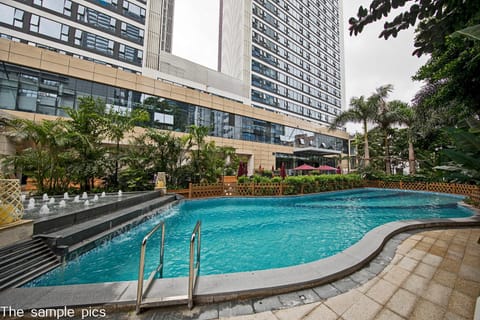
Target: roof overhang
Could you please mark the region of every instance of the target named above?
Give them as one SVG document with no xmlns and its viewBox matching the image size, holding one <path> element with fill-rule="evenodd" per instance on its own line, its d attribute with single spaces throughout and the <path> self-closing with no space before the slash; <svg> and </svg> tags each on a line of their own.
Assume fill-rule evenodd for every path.
<svg viewBox="0 0 480 320">
<path fill-rule="evenodd" d="M 303 156 L 317 156 L 336 155 L 341 155 L 342 152 L 340 151 L 329 149 L 320 148 L 312 147 L 306 147 L 302 148 L 294 148 L 293 154 Z"/>
</svg>

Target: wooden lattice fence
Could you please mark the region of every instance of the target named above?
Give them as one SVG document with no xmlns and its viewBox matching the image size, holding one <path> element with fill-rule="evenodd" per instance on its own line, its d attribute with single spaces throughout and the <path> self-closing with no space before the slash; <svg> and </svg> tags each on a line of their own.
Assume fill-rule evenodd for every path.
<svg viewBox="0 0 480 320">
<path fill-rule="evenodd" d="M 267 183 L 238 183 L 234 182 L 210 184 L 190 184 L 188 189 L 184 189 L 178 192 L 188 198 L 197 198 L 227 196 L 273 196 L 297 194 L 303 194 L 345 189 L 360 187 L 373 187 L 389 189 L 395 189 L 425 191 L 465 195 L 470 197 L 474 201 L 480 203 L 480 188 L 472 185 L 456 184 L 433 182 L 395 182 L 375 181 L 339 182 L 331 182 L 308 184 Z"/>
<path fill-rule="evenodd" d="M 21 198 L 21 192 L 20 183 L 18 179 L 0 179 L 0 225 L 8 224 L 22 219 L 24 211 L 24 209 Z"/>
</svg>

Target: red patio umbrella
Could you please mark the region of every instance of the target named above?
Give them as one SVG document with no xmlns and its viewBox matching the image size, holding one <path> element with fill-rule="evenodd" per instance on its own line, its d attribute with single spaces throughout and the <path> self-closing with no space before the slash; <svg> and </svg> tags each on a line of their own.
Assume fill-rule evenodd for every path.
<svg viewBox="0 0 480 320">
<path fill-rule="evenodd" d="M 322 165 L 317 168 L 315 168 L 316 170 L 325 171 L 336 171 L 336 168 L 326 165 Z"/>
<path fill-rule="evenodd" d="M 314 170 L 317 168 L 314 168 L 314 167 L 307 164 L 303 164 L 293 169 L 294 170 Z"/>
</svg>

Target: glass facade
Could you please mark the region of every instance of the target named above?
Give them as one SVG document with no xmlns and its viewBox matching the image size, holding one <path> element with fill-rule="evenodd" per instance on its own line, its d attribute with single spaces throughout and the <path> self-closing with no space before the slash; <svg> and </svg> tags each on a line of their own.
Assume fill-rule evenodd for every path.
<svg viewBox="0 0 480 320">
<path fill-rule="evenodd" d="M 117 67 L 122 64 L 112 64 L 110 60 L 102 60 L 101 56 L 127 63 L 138 68 L 139 73 L 143 62 L 143 52 L 145 21 L 146 10 L 134 1 L 123 0 L 118 3 L 114 0 L 89 1 L 81 4 L 71 0 L 16 0 L 6 4 L 0 3 L 0 26 L 5 28 L 0 34 L 1 38 L 13 38 L 8 29 L 16 30 L 15 38 L 22 42 L 58 52 Z M 16 2 L 23 3 L 31 6 L 36 11 L 28 12 L 15 7 Z M 42 39 L 46 39 L 63 44 L 62 51 L 51 45 L 42 44 Z M 66 46 L 84 50 L 83 54 L 69 52 Z M 30 37 L 22 39 L 21 34 L 29 34 L 36 37 L 39 41 L 32 41 Z M 87 27 L 95 28 L 99 33 L 88 31 Z M 61 17 L 63 22 L 56 21 L 55 16 Z M 40 9 L 46 14 L 37 14 Z M 131 69 L 125 65 L 122 69 Z M 90 52 L 96 54 L 91 56 Z M 95 3 L 91 5 L 88 2 Z"/>
<path fill-rule="evenodd" d="M 171 131 L 186 132 L 190 125 L 205 126 L 210 128 L 210 136 L 296 147 L 303 147 L 302 141 L 309 141 L 307 146 L 347 153 L 347 140 L 274 123 L 182 102 L 149 95 L 139 92 L 74 78 L 10 64 L 4 63 L 0 71 L 0 108 L 60 116 L 65 116 L 64 108 L 76 108 L 78 104 L 78 98 L 84 96 L 91 96 L 104 100 L 109 108 L 124 109 L 142 108 L 148 110 L 151 119 L 150 126 Z"/>
<path fill-rule="evenodd" d="M 339 19 L 338 5 L 336 1 L 278 0 L 253 0 L 252 17 L 252 89 L 251 94 L 254 104 L 265 109 L 285 111 L 327 124 L 332 123 L 335 117 L 341 113 L 341 85 Z"/>
</svg>

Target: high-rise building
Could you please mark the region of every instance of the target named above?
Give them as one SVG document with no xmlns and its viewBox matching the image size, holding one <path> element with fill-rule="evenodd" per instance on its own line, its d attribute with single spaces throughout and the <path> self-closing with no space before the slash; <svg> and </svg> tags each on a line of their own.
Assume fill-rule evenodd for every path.
<svg viewBox="0 0 480 320">
<path fill-rule="evenodd" d="M 93 0 L 83 1 L 61 0 L 28 0 L 22 1 L 0 0 L 0 23 L 2 27 L 0 33 L 1 37 L 70 55 L 83 59 L 116 67 L 138 73 L 142 73 L 142 67 L 158 68 L 159 51 L 171 52 L 172 44 L 174 0 L 165 0 L 151 1 L 141 0 Z M 147 52 L 146 61 L 143 53 Z"/>
<path fill-rule="evenodd" d="M 329 126 L 342 109 L 344 96 L 343 71 L 342 26 L 340 0 L 246 0 L 242 1 L 230 0 L 221 0 L 220 23 L 219 70 L 249 83 L 251 89 L 249 93 L 253 106 L 298 117 Z"/>
<path fill-rule="evenodd" d="M 221 49 L 219 53 L 221 72 L 204 67 L 171 54 L 174 0 L 0 0 L 0 108 L 15 117 L 28 118 L 33 113 L 36 119 L 49 119 L 65 115 L 64 108 L 77 108 L 79 96 L 91 96 L 104 100 L 108 106 L 123 110 L 145 107 L 146 98 L 154 98 L 171 107 L 158 110 L 153 106 L 146 106 L 151 115 L 151 126 L 183 134 L 191 124 L 211 127 L 210 136 L 219 145 L 233 146 L 239 154 L 249 158 L 249 172 L 260 165 L 264 167 L 278 166 L 284 161 L 289 169 L 301 163 L 338 165 L 339 155 L 348 154 L 348 134 L 339 130 L 329 131 L 325 125 L 341 108 L 342 87 L 341 52 L 336 5 L 310 1 L 310 5 L 300 6 L 300 1 L 222 0 L 221 5 Z M 309 26 L 320 26 L 313 29 L 304 27 L 308 20 Z M 0 155 L 3 148 L 0 140 Z"/>
</svg>

